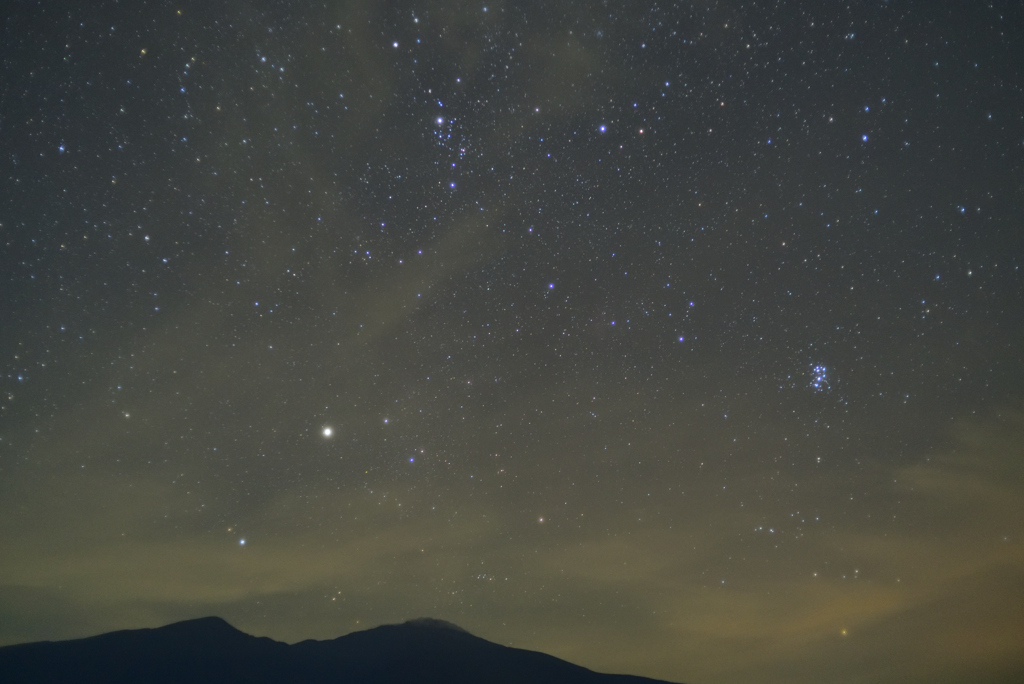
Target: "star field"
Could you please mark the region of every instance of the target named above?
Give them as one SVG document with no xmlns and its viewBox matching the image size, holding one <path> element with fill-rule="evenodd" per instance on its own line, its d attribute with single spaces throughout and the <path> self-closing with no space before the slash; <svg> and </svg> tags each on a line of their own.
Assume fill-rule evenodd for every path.
<svg viewBox="0 0 1024 684">
<path fill-rule="evenodd" d="M 597 669 L 689 682 L 1013 681 L 1024 673 L 1024 538 L 1024 273 L 1024 84 L 1018 44 L 1024 20 L 1020 3 L 832 2 L 420 2 L 18 3 L 4 21 L 0 83 L 0 643 L 66 638 L 215 614 L 252 633 L 298 642 L 429 614 L 501 643 L 536 649 Z"/>
</svg>

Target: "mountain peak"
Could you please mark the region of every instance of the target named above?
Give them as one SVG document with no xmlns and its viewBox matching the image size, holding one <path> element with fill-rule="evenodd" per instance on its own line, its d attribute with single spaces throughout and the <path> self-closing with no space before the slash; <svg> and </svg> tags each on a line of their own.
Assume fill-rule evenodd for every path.
<svg viewBox="0 0 1024 684">
<path fill-rule="evenodd" d="M 427 617 L 423 617 L 408 620 L 400 625 L 411 627 L 435 630 L 444 630 L 453 631 L 465 634 L 470 634 L 467 630 L 453 623 L 439 619 Z"/>
<path fill-rule="evenodd" d="M 191 619 L 169 624 L 155 629 L 166 632 L 189 633 L 208 635 L 222 635 L 245 634 L 222 618 L 213 616 Z"/>
<path fill-rule="evenodd" d="M 181 621 L 169 624 L 164 627 L 165 628 L 180 626 L 189 626 L 198 628 L 217 629 L 223 629 L 225 628 L 233 630 L 235 629 L 232 625 L 222 618 L 217 616 L 207 616 L 205 617 L 195 618 Z"/>
</svg>

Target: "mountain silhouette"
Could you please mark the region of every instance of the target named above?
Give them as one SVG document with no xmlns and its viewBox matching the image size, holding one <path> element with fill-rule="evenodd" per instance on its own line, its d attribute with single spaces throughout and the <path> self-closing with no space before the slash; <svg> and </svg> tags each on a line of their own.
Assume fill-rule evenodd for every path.
<svg viewBox="0 0 1024 684">
<path fill-rule="evenodd" d="M 0 647 L 0 682 L 12 684 L 214 684 L 391 684 L 415 682 L 425 684 L 658 684 L 658 680 L 624 675 L 601 674 L 542 653 L 512 648 L 489 642 L 445 621 L 423 618 L 358 632 L 327 641 L 306 640 L 292 645 L 243 633 L 218 617 L 209 617 L 171 624 L 160 628 L 118 631 L 82 639 L 58 642 L 39 642 Z"/>
</svg>

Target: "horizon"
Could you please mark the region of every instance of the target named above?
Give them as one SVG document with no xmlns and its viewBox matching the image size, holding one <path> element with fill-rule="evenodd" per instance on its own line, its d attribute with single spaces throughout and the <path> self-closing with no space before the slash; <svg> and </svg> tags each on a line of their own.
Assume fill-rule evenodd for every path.
<svg viewBox="0 0 1024 684">
<path fill-rule="evenodd" d="M 55 642 L 48 641 L 0 647 L 0 674 L 20 680 L 131 682 L 150 681 L 155 676 L 166 682 L 224 681 L 233 677 L 255 682 L 300 681 L 324 681 L 324 677 L 356 681 L 401 681 L 475 682 L 496 679 L 505 682 L 591 682 L 664 682 L 625 675 L 598 673 L 540 652 L 508 647 L 476 637 L 453 624 L 428 617 L 354 632 L 326 641 L 305 640 L 289 644 L 241 632 L 220 617 L 204 617 L 151 629 L 123 630 L 78 640 Z"/>
<path fill-rule="evenodd" d="M 86 639 L 122 631 L 151 631 L 193 623 L 215 622 L 222 623 L 235 631 L 257 638 L 272 638 L 266 635 L 252 634 L 240 629 L 221 616 L 210 614 L 152 626 L 127 628 L 54 641 L 46 641 L 20 642 L 9 644 L 0 644 L 0 648 L 33 643 L 59 643 L 63 641 Z M 381 627 L 412 626 L 434 629 L 441 629 L 450 630 L 466 634 L 470 636 L 476 636 L 460 626 L 442 619 L 424 616 L 393 623 L 384 623 L 355 630 L 340 635 L 336 638 L 358 632 L 372 630 Z M 293 644 L 300 643 L 305 640 L 301 639 L 296 641 L 279 643 Z"/>
<path fill-rule="evenodd" d="M 1024 11 L 1020 2 L 596 2 L 371 2 L 87 3 L 15 3 L 5 18 L 0 58 L 0 592 L 0 645 L 81 637 L 216 614 L 243 632 L 286 642 L 321 640 L 429 614 L 491 642 L 545 653 L 590 669 L 696 684 L 992 683 L 1024 677 L 1024 228 L 1024 75 L 1019 57 Z"/>
<path fill-rule="evenodd" d="M 234 630 L 255 638 L 272 638 L 266 635 L 251 634 L 240 629 L 224 618 L 217 615 L 206 615 L 153 626 L 130 628 L 105 632 L 56 641 L 42 642 L 21 642 L 10 644 L 2 644 L 0 647 L 37 643 L 59 643 L 63 641 L 86 639 L 122 631 L 151 631 L 188 624 L 211 622 L 222 623 Z M 380 627 L 395 627 L 406 626 L 421 627 L 427 629 L 440 629 L 454 631 L 475 637 L 477 636 L 458 625 L 441 619 L 426 616 L 422 616 L 393 623 L 384 623 L 355 630 L 337 636 L 336 638 L 359 632 L 374 630 Z M 301 639 L 296 641 L 279 643 L 293 644 L 300 643 L 305 640 Z M 498 644 L 506 647 L 510 644 Z"/>
</svg>

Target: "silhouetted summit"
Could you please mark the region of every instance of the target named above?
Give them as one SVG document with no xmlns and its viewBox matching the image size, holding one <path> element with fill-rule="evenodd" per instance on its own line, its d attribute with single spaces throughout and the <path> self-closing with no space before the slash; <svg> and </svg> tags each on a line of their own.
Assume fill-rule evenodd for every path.
<svg viewBox="0 0 1024 684">
<path fill-rule="evenodd" d="M 510 648 L 481 639 L 451 623 L 426 617 L 395 625 L 386 625 L 326 641 L 308 640 L 291 645 L 242 633 L 220 618 L 210 617 L 171 624 L 160 628 L 119 631 L 83 639 L 60 642 L 38 642 L 0 648 L 0 683 L 65 684 L 232 684 L 387 684 L 408 682 L 458 684 L 482 683 L 505 684 L 656 684 L 656 680 L 624 675 L 600 674 L 539 652 Z"/>
<path fill-rule="evenodd" d="M 459 632 L 468 633 L 468 632 L 456 624 L 443 620 L 426 617 L 409 620 L 403 624 L 407 626 L 426 628 L 455 630 Z"/>
</svg>

